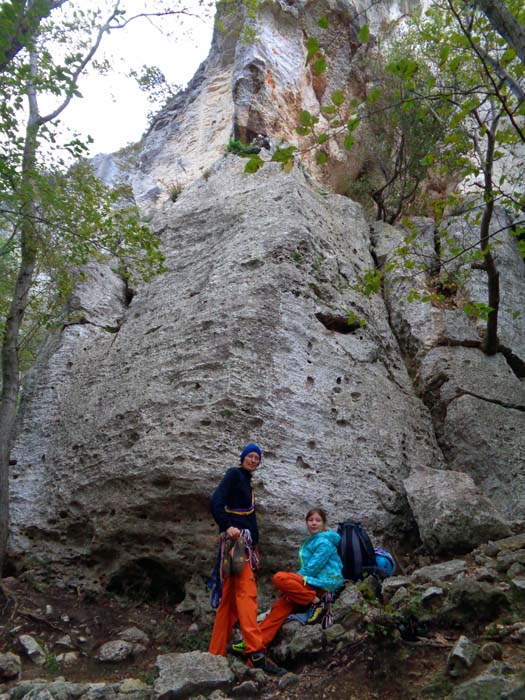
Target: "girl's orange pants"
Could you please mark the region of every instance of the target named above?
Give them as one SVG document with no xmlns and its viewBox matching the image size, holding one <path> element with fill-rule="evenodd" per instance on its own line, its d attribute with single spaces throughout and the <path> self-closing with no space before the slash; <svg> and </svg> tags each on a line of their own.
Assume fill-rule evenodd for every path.
<svg viewBox="0 0 525 700">
<path fill-rule="evenodd" d="M 283 624 L 286 619 L 294 610 L 297 605 L 306 606 L 312 603 L 317 593 L 315 588 L 309 585 L 304 583 L 302 576 L 298 574 L 289 572 L 277 572 L 273 578 L 274 586 L 280 591 L 282 595 L 273 605 L 268 615 L 258 627 L 262 637 L 262 650 L 265 651 Z"/>
<path fill-rule="evenodd" d="M 243 638 L 247 646 L 247 653 L 259 652 L 263 649 L 262 635 L 257 623 L 258 608 L 257 603 L 257 589 L 254 574 L 250 565 L 247 561 L 240 574 L 224 579 L 222 596 L 216 615 L 209 647 L 209 652 L 216 655 L 227 656 L 226 648 L 231 640 L 233 626 L 238 619 Z"/>
</svg>

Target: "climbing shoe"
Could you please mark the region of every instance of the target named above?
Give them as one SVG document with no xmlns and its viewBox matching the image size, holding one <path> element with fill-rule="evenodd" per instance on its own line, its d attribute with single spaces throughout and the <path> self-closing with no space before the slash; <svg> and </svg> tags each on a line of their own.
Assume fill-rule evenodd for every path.
<svg viewBox="0 0 525 700">
<path fill-rule="evenodd" d="M 236 575 L 240 574 L 244 567 L 246 560 L 246 553 L 245 555 L 246 546 L 244 538 L 240 537 L 236 540 L 234 540 L 228 536 L 224 536 L 221 559 L 221 572 L 223 580 L 232 575 Z"/>
<path fill-rule="evenodd" d="M 243 537 L 239 537 L 235 542 L 231 550 L 231 575 L 239 575 L 242 571 L 244 567 L 246 560 L 246 546 L 245 541 Z"/>
<path fill-rule="evenodd" d="M 227 652 L 236 655 L 241 656 L 245 656 L 247 646 L 243 639 L 241 641 L 227 646 Z"/>
<path fill-rule="evenodd" d="M 259 652 L 249 655 L 248 660 L 248 665 L 253 668 L 261 670 L 270 675 L 280 676 L 284 675 L 288 672 L 269 659 L 266 655 L 261 652 Z"/>
<path fill-rule="evenodd" d="M 323 613 L 323 600 L 320 600 L 319 602 L 312 605 L 309 611 L 309 615 L 306 620 L 307 624 L 313 624 L 318 621 Z"/>
</svg>

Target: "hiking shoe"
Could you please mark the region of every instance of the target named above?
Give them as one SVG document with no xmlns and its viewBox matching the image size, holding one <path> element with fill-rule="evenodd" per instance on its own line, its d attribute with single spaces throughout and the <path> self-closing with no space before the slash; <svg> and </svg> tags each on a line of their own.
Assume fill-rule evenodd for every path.
<svg viewBox="0 0 525 700">
<path fill-rule="evenodd" d="M 266 655 L 260 652 L 249 655 L 248 665 L 256 669 L 260 669 L 269 675 L 282 676 L 288 672 L 269 659 Z"/>
<path fill-rule="evenodd" d="M 241 642 L 234 643 L 227 646 L 227 652 L 236 655 L 241 656 L 245 656 L 247 646 L 244 640 L 239 641 Z"/>
</svg>

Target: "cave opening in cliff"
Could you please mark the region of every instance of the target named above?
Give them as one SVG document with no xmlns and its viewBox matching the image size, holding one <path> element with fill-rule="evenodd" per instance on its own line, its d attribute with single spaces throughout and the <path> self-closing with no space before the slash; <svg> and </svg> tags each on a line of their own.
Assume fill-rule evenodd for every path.
<svg viewBox="0 0 525 700">
<path fill-rule="evenodd" d="M 107 591 L 136 600 L 153 600 L 176 604 L 182 601 L 185 596 L 184 583 L 165 566 L 161 563 L 151 558 L 141 558 L 125 563 L 111 578 L 107 587 Z"/>
<path fill-rule="evenodd" d="M 359 320 L 350 320 L 348 316 L 346 316 L 319 312 L 315 314 L 318 321 L 319 321 L 329 330 L 344 334 L 349 334 L 354 332 L 362 327 L 362 325 Z"/>
</svg>

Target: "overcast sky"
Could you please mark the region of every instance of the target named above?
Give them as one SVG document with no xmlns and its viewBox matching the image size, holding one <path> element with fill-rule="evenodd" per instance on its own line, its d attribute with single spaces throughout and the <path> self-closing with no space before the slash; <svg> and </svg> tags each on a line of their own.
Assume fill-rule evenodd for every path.
<svg viewBox="0 0 525 700">
<path fill-rule="evenodd" d="M 160 31 L 147 20 L 137 20 L 124 29 L 113 32 L 107 37 L 104 52 L 110 59 L 114 70 L 108 77 L 92 74 L 82 79 L 79 85 L 83 98 L 74 100 L 63 114 L 63 122 L 83 135 L 91 135 L 94 140 L 90 150 L 90 156 L 103 152 L 113 152 L 129 144 L 139 141 L 147 126 L 147 114 L 152 108 L 135 81 L 123 76 L 131 67 L 139 71 L 143 64 L 159 66 L 169 82 L 185 86 L 209 52 L 212 33 L 212 20 L 185 19 L 182 28 L 180 20 L 174 18 L 170 21 L 163 18 Z M 137 0 L 128 0 L 127 4 L 133 6 L 137 4 Z"/>
</svg>

